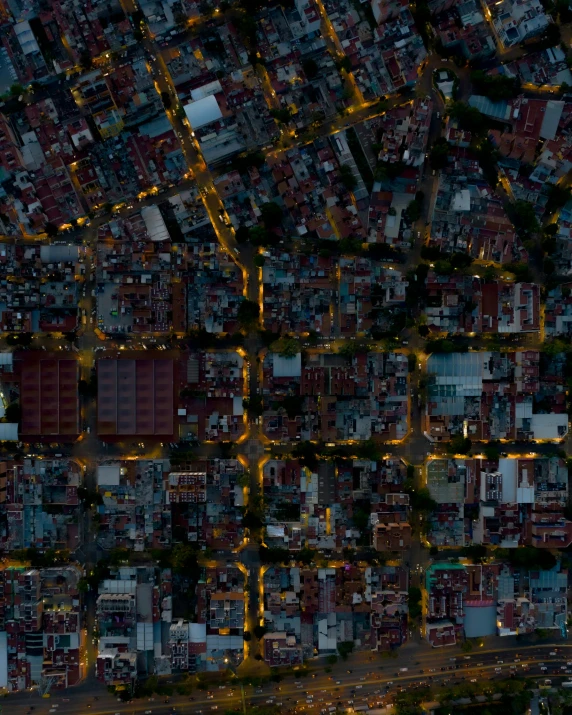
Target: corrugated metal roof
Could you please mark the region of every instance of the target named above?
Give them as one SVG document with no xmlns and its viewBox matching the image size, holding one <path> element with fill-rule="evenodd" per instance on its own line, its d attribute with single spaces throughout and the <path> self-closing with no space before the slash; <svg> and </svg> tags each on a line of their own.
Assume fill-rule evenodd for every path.
<svg viewBox="0 0 572 715">
<path fill-rule="evenodd" d="M 482 113 L 490 117 L 505 121 L 510 119 L 510 107 L 506 101 L 494 102 L 484 96 L 478 95 L 471 95 L 468 101 L 469 105 L 477 109 Z"/>
<path fill-rule="evenodd" d="M 214 95 L 213 94 L 188 104 L 184 107 L 185 113 L 192 128 L 195 130 L 210 123 L 222 118 L 222 114 L 217 101 Z"/>
<path fill-rule="evenodd" d="M 289 357 L 283 357 L 274 353 L 273 360 L 273 377 L 301 377 L 301 353 L 291 358 Z"/>
</svg>

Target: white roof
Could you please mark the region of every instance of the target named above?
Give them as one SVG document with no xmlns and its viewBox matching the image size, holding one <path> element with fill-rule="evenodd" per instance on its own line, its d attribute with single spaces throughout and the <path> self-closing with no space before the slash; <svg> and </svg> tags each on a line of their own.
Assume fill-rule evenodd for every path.
<svg viewBox="0 0 572 715">
<path fill-rule="evenodd" d="M 542 439 L 558 439 L 564 437 L 568 431 L 568 414 L 533 414 L 531 420 L 531 428 L 535 440 Z"/>
<path fill-rule="evenodd" d="M 157 205 L 145 206 L 141 211 L 141 216 L 144 222 L 150 239 L 155 242 L 167 240 L 171 239 L 162 215 Z"/>
<path fill-rule="evenodd" d="M 194 643 L 201 643 L 206 641 L 206 623 L 189 623 L 189 642 Z"/>
<path fill-rule="evenodd" d="M 40 51 L 39 47 L 28 21 L 23 21 L 13 26 L 13 30 L 17 37 L 21 47 L 25 55 L 39 53 Z"/>
<path fill-rule="evenodd" d="M 120 482 L 120 464 L 114 465 L 101 465 L 97 467 L 97 482 L 98 486 L 117 486 Z"/>
<path fill-rule="evenodd" d="M 0 423 L 0 441 L 18 441 L 18 423 Z"/>
<path fill-rule="evenodd" d="M 213 94 L 188 104 L 184 107 L 185 113 L 193 130 L 195 130 L 210 123 L 222 118 L 222 113 L 214 95 Z"/>
<path fill-rule="evenodd" d="M 191 97 L 193 101 L 199 100 L 222 91 L 222 87 L 219 79 L 209 83 L 198 88 L 191 90 Z"/>
<path fill-rule="evenodd" d="M 13 364 L 13 354 L 10 352 L 0 352 L 0 365 L 3 366 L 12 366 Z"/>
<path fill-rule="evenodd" d="M 137 622 L 137 650 L 141 652 L 146 651 L 153 650 L 153 645 L 154 641 L 153 636 L 153 623 L 147 623 Z"/>
<path fill-rule="evenodd" d="M 451 211 L 470 211 L 471 206 L 470 199 L 470 191 L 467 189 L 463 189 L 456 192 L 454 195 L 451 206 Z"/>
<path fill-rule="evenodd" d="M 301 377 L 301 353 L 297 353 L 294 357 L 283 357 L 277 354 L 273 354 L 273 377 Z"/>
<path fill-rule="evenodd" d="M 282 525 L 267 524 L 267 534 L 269 538 L 283 538 L 285 535 L 285 527 Z"/>
</svg>

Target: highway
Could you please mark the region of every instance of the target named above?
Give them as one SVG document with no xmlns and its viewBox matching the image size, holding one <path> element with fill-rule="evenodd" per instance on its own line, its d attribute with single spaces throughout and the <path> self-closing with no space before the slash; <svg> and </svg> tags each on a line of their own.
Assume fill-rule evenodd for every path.
<svg viewBox="0 0 572 715">
<path fill-rule="evenodd" d="M 538 644 L 519 644 L 512 638 L 505 639 L 512 642 L 504 647 L 500 638 L 494 638 L 495 647 L 478 649 L 464 654 L 457 646 L 439 650 L 426 647 L 404 647 L 395 658 L 382 658 L 379 654 L 359 653 L 333 666 L 331 673 L 326 673 L 323 661 L 310 661 L 310 674 L 303 677 L 287 676 L 279 683 L 267 683 L 261 687 L 245 686 L 245 706 L 260 705 L 271 701 L 286 712 L 304 712 L 316 715 L 322 708 L 339 703 L 347 705 L 350 700 L 355 705 L 366 704 L 379 707 L 391 703 L 397 692 L 422 684 L 432 687 L 437 695 L 441 687 L 474 681 L 491 681 L 491 692 L 495 681 L 510 678 L 512 674 L 522 677 L 550 678 L 554 683 L 572 678 L 572 645 L 565 642 Z M 81 686 L 62 695 L 56 693 L 44 700 L 31 693 L 12 695 L 4 701 L 12 715 L 22 715 L 29 712 L 30 704 L 34 707 L 33 713 L 48 713 L 54 708 L 62 715 L 89 712 L 93 715 L 139 715 L 149 711 L 154 715 L 166 715 L 173 712 L 194 714 L 243 708 L 240 688 L 229 681 L 221 685 L 213 683 L 210 691 L 197 690 L 190 696 L 174 696 L 166 699 L 159 696 L 122 703 L 101 689 L 95 698 L 95 691 Z"/>
</svg>

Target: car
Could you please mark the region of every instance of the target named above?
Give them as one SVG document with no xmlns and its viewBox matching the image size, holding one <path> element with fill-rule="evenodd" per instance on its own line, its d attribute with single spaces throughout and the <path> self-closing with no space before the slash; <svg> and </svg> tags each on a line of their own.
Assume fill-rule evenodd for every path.
<svg viewBox="0 0 572 715">
<path fill-rule="evenodd" d="M 145 715 L 152 715 L 152 710 L 146 710 L 145 713 Z"/>
</svg>

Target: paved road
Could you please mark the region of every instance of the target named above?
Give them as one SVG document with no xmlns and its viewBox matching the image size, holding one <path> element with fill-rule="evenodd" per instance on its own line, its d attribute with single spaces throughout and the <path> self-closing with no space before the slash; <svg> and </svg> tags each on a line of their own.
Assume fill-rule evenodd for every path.
<svg viewBox="0 0 572 715">
<path fill-rule="evenodd" d="M 269 683 L 260 688 L 245 686 L 245 702 L 248 713 L 249 704 L 262 704 L 272 698 L 286 711 L 304 700 L 305 712 L 316 713 L 327 704 L 354 700 L 355 705 L 364 703 L 391 702 L 398 690 L 424 682 L 437 690 L 442 686 L 471 681 L 506 679 L 513 672 L 519 675 L 551 678 L 554 682 L 572 677 L 564 671 L 572 668 L 565 665 L 572 660 L 572 646 L 562 642 L 539 644 L 516 643 L 514 638 L 503 639 L 494 638 L 495 647 L 486 647 L 464 655 L 457 647 L 434 650 L 421 646 L 403 648 L 395 659 L 360 653 L 334 666 L 331 673 L 326 673 L 323 660 L 310 662 L 310 675 L 297 681 L 291 676 L 278 683 Z M 105 692 L 99 691 L 98 700 L 94 700 L 95 690 L 81 686 L 63 697 L 56 693 L 48 701 L 26 694 L 10 696 L 5 702 L 13 715 L 22 715 L 28 712 L 29 704 L 34 704 L 34 713 L 45 714 L 57 704 L 57 712 L 63 715 L 88 712 L 101 715 L 117 713 L 124 715 L 138 715 L 149 710 L 155 715 L 171 712 L 173 707 L 179 712 L 186 713 L 209 712 L 215 705 L 219 711 L 234 708 L 242 710 L 241 689 L 228 683 L 222 688 L 213 683 L 210 698 L 205 691 L 195 691 L 191 697 L 172 696 L 168 705 L 160 698 L 121 703 Z"/>
</svg>

